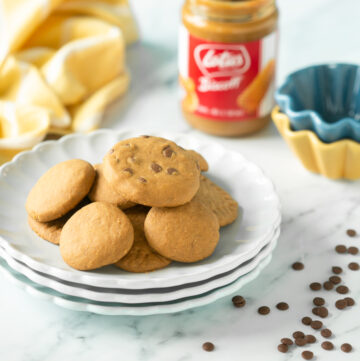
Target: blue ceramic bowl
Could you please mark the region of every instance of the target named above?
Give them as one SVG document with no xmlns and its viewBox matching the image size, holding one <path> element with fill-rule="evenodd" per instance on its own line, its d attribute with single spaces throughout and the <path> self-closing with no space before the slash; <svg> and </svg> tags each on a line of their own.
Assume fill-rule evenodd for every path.
<svg viewBox="0 0 360 361">
<path fill-rule="evenodd" d="M 304 68 L 289 75 L 282 86 L 276 91 L 275 98 L 281 110 L 289 116 L 292 130 L 312 130 L 325 142 L 333 142 L 342 139 L 350 139 L 360 142 L 360 66 L 349 64 L 324 64 Z"/>
</svg>

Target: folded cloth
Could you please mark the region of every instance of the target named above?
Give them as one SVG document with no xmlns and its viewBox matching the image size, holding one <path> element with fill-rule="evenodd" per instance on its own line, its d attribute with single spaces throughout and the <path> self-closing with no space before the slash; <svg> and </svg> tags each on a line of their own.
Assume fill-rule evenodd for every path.
<svg viewBox="0 0 360 361">
<path fill-rule="evenodd" d="M 76 131 L 87 132 L 99 127 L 105 108 L 114 100 L 125 93 L 129 85 L 130 78 L 125 65 L 125 46 L 138 39 L 138 32 L 127 0 L 0 0 L 0 162 L 6 161 L 17 152 L 31 147 L 42 140 L 48 133 L 65 134 Z"/>
</svg>

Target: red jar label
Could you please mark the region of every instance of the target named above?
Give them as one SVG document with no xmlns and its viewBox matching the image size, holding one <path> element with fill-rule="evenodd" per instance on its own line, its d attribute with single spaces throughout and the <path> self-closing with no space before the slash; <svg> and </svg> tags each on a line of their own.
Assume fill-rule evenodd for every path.
<svg viewBox="0 0 360 361">
<path fill-rule="evenodd" d="M 180 82 L 185 92 L 182 102 L 184 109 L 200 116 L 218 121 L 241 121 L 261 117 L 269 114 L 274 104 L 274 84 L 276 41 L 276 34 L 273 33 L 260 40 L 244 43 L 230 43 L 212 42 L 192 36 L 183 25 L 180 30 L 179 53 L 179 62 Z"/>
</svg>

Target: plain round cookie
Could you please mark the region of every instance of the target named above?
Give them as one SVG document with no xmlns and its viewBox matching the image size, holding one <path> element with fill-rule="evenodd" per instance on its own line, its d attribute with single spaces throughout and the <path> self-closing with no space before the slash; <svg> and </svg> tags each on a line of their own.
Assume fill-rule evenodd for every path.
<svg viewBox="0 0 360 361">
<path fill-rule="evenodd" d="M 134 238 L 134 231 L 131 223 L 127 216 L 116 206 L 105 202 L 94 202 L 84 207 L 77 212 L 67 221 L 62 230 L 60 238 L 60 250 L 63 260 L 70 266 L 79 270 L 90 270 L 114 263 L 126 255 L 132 247 Z"/>
<path fill-rule="evenodd" d="M 116 191 L 122 194 L 132 202 L 148 206 L 167 207 L 175 207 L 189 202 L 194 196 L 199 188 L 200 178 L 200 170 L 197 163 L 191 154 L 171 141 L 161 138 L 149 136 L 144 136 L 120 141 L 108 152 L 103 161 L 103 169 L 104 175 L 107 180 Z"/>
<path fill-rule="evenodd" d="M 201 174 L 200 187 L 195 197 L 202 202 L 214 212 L 218 219 L 221 227 L 229 224 L 235 221 L 238 215 L 238 203 L 224 190 L 209 179 L 202 175 Z"/>
<path fill-rule="evenodd" d="M 58 245 L 60 241 L 60 237 L 62 229 L 65 224 L 70 217 L 77 211 L 89 203 L 88 199 L 86 198 L 77 205 L 77 206 L 62 217 L 52 221 L 46 222 L 40 222 L 28 216 L 28 223 L 30 227 L 37 235 L 43 239 L 56 245 Z"/>
<path fill-rule="evenodd" d="M 92 187 L 88 195 L 89 199 L 94 202 L 99 201 L 104 202 L 108 202 L 116 205 L 122 209 L 126 209 L 135 205 L 134 203 L 129 201 L 123 196 L 119 193 L 114 191 L 110 185 L 106 180 L 103 174 L 102 164 L 95 164 L 94 167 L 96 171 L 96 177 Z"/>
<path fill-rule="evenodd" d="M 172 260 L 186 263 L 195 262 L 204 259 L 212 254 L 219 240 L 219 223 L 217 217 L 210 209 L 200 202 L 195 200 L 181 206 L 172 208 L 152 208 L 147 215 L 144 228 L 146 237 L 150 246 L 161 255 Z"/>
<path fill-rule="evenodd" d="M 144 222 L 149 209 L 141 206 L 137 206 L 124 211 L 130 220 L 134 228 L 134 243 L 131 249 L 127 255 L 114 264 L 125 271 L 137 273 L 148 272 L 164 268 L 169 265 L 171 261 L 155 252 L 149 245 L 145 237 L 144 230 Z"/>
<path fill-rule="evenodd" d="M 30 217 L 41 222 L 47 222 L 61 217 L 75 207 L 89 192 L 95 177 L 95 171 L 91 164 L 83 160 L 77 159 L 73 159 L 59 163 L 51 168 L 44 174 L 40 178 L 31 190 L 27 198 L 26 205 L 26 209 Z"/>
</svg>

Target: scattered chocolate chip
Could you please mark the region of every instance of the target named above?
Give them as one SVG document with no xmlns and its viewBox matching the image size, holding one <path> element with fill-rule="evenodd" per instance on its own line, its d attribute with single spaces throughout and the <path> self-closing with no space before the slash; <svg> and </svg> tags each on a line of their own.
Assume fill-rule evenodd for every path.
<svg viewBox="0 0 360 361">
<path fill-rule="evenodd" d="M 301 331 L 295 331 L 292 335 L 294 339 L 299 338 L 304 338 L 305 336 L 305 334 Z"/>
<path fill-rule="evenodd" d="M 321 334 L 324 338 L 328 338 L 332 336 L 332 332 L 331 330 L 326 328 L 326 329 L 321 330 Z"/>
<path fill-rule="evenodd" d="M 288 346 L 285 344 L 282 343 L 278 345 L 277 348 L 279 352 L 286 353 L 288 350 Z"/>
<path fill-rule="evenodd" d="M 131 175 L 133 175 L 134 172 L 132 168 L 127 168 L 123 169 L 123 171 L 129 173 Z"/>
<path fill-rule="evenodd" d="M 323 343 L 322 341 L 321 347 L 326 350 L 332 350 L 334 347 L 333 343 L 329 341 L 324 341 Z"/>
<path fill-rule="evenodd" d="M 314 282 L 309 285 L 309 286 L 311 290 L 316 291 L 320 290 L 321 288 L 321 284 L 317 282 Z"/>
<path fill-rule="evenodd" d="M 307 342 L 306 342 L 305 338 L 297 338 L 296 337 L 295 342 L 296 345 L 301 347 L 306 345 Z"/>
<path fill-rule="evenodd" d="M 341 278 L 338 276 L 331 276 L 329 279 L 330 282 L 336 285 L 337 283 L 338 285 L 341 281 Z"/>
<path fill-rule="evenodd" d="M 346 253 L 347 249 L 345 245 L 337 245 L 335 248 L 335 250 L 336 252 L 341 254 Z"/>
<path fill-rule="evenodd" d="M 270 308 L 267 306 L 262 306 L 258 308 L 258 313 L 262 315 L 266 315 L 270 313 Z"/>
<path fill-rule="evenodd" d="M 355 234 L 357 234 L 355 230 L 351 229 L 348 229 L 346 232 L 348 236 L 353 237 L 357 235 Z"/>
<path fill-rule="evenodd" d="M 351 262 L 350 264 L 349 262 L 348 268 L 353 271 L 358 271 L 359 269 L 360 268 L 358 263 L 356 262 Z"/>
<path fill-rule="evenodd" d="M 301 355 L 302 355 L 302 357 L 306 360 L 311 360 L 313 357 L 313 352 L 309 351 L 303 351 Z"/>
<path fill-rule="evenodd" d="M 245 306 L 246 302 L 246 301 L 242 296 L 238 295 L 237 295 L 232 298 L 233 305 L 236 306 L 234 307 L 240 308 L 244 306 Z"/>
<path fill-rule="evenodd" d="M 318 306 L 322 306 L 326 303 L 325 302 L 324 298 L 320 297 L 315 297 L 313 300 L 314 305 Z"/>
<path fill-rule="evenodd" d="M 293 341 L 289 338 L 283 338 L 280 340 L 282 344 L 288 345 L 288 346 L 293 344 Z"/>
<path fill-rule="evenodd" d="M 345 343 L 341 345 L 341 350 L 344 352 L 348 353 L 352 351 L 352 347 L 351 344 L 347 343 Z"/>
<path fill-rule="evenodd" d="M 305 338 L 306 342 L 309 343 L 315 343 L 316 341 L 316 337 L 314 335 L 308 334 L 310 335 L 306 335 Z"/>
<path fill-rule="evenodd" d="M 322 307 L 316 307 L 316 313 L 314 313 L 314 309 L 313 308 L 313 313 L 317 315 L 322 318 L 326 318 L 328 315 L 328 309 L 326 307 L 320 306 Z"/>
<path fill-rule="evenodd" d="M 174 153 L 175 153 L 171 147 L 172 146 L 168 145 L 163 148 L 162 153 L 165 157 L 170 158 L 171 158 Z"/>
<path fill-rule="evenodd" d="M 341 274 L 343 270 L 342 269 L 342 268 L 337 266 L 333 266 L 332 268 L 332 272 L 335 274 Z"/>
<path fill-rule="evenodd" d="M 312 313 L 315 315 L 318 315 L 318 311 L 319 307 L 315 307 L 312 309 Z"/>
<path fill-rule="evenodd" d="M 332 283 L 329 281 L 325 281 L 323 284 L 323 288 L 328 291 L 333 289 L 334 286 L 333 283 Z"/>
<path fill-rule="evenodd" d="M 349 288 L 347 286 L 341 285 L 340 287 L 339 285 L 336 289 L 336 291 L 340 294 L 347 294 L 349 292 Z"/>
<path fill-rule="evenodd" d="M 285 302 L 279 302 L 276 306 L 277 309 L 283 311 L 288 309 L 289 307 L 289 305 Z"/>
<path fill-rule="evenodd" d="M 301 320 L 304 325 L 310 325 L 312 321 L 312 319 L 310 317 L 306 316 L 301 319 L 303 320 Z"/>
<path fill-rule="evenodd" d="M 310 325 L 312 328 L 317 330 L 318 329 L 322 328 L 323 324 L 321 321 L 317 320 L 313 320 L 310 324 Z"/>
<path fill-rule="evenodd" d="M 177 169 L 173 168 L 168 168 L 167 171 L 168 174 L 171 175 L 175 174 L 175 175 L 179 173 Z"/>
<path fill-rule="evenodd" d="M 340 310 L 341 310 L 347 307 L 347 301 L 343 299 L 340 299 L 336 301 L 335 304 L 336 308 Z"/>
<path fill-rule="evenodd" d="M 142 183 L 147 183 L 147 180 L 145 178 L 141 177 L 139 177 L 138 180 Z"/>
<path fill-rule="evenodd" d="M 353 255 L 357 255 L 359 253 L 359 249 L 356 247 L 352 246 L 348 248 L 348 253 Z"/>
<path fill-rule="evenodd" d="M 298 270 L 303 270 L 304 268 L 304 264 L 300 262 L 296 262 L 292 264 L 292 265 L 293 270 L 300 271 Z"/>
<path fill-rule="evenodd" d="M 353 306 L 355 305 L 355 301 L 354 299 L 350 297 L 348 297 L 344 298 L 345 302 L 346 300 L 347 306 Z"/>
<path fill-rule="evenodd" d="M 209 352 L 213 351 L 215 347 L 213 343 L 209 342 L 205 342 L 202 346 L 203 350 L 207 351 L 208 352 Z"/>
<path fill-rule="evenodd" d="M 158 173 L 162 171 L 162 167 L 158 164 L 154 162 L 152 162 L 151 165 L 151 169 L 156 173 Z"/>
</svg>

